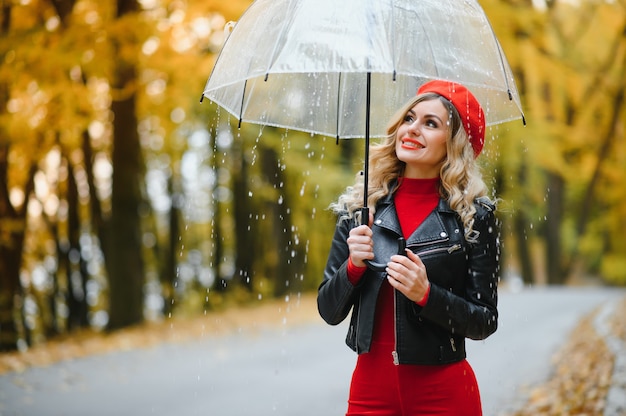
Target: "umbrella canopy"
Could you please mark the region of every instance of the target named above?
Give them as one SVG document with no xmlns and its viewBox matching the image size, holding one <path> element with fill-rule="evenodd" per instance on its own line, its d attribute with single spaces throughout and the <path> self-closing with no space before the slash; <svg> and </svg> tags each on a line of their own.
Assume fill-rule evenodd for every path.
<svg viewBox="0 0 626 416">
<path fill-rule="evenodd" d="M 339 138 L 383 137 L 389 117 L 425 82 L 431 79 L 445 79 L 463 84 L 472 91 L 485 109 L 487 125 L 523 118 L 520 101 L 511 70 L 488 20 L 479 4 L 473 0 L 256 0 L 243 15 L 226 41 L 204 90 L 203 95 L 227 110 L 241 121 L 299 130 Z"/>
</svg>

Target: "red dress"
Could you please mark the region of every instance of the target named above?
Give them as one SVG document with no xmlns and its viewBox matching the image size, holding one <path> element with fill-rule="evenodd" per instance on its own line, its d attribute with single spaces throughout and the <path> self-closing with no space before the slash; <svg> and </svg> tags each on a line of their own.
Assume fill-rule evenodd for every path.
<svg viewBox="0 0 626 416">
<path fill-rule="evenodd" d="M 373 336 L 370 351 L 359 355 L 350 388 L 347 416 L 365 415 L 386 416 L 444 415 L 449 416 L 482 416 L 480 396 L 476 379 L 473 371 L 467 360 L 445 365 L 394 365 L 392 357 L 394 346 L 394 324 L 393 289 L 386 280 L 381 289 L 377 303 Z M 439 198 L 439 178 L 433 179 L 403 179 L 394 199 L 398 216 L 405 239 L 409 236 L 437 205 Z M 357 282 L 364 271 L 351 266 L 349 270 L 350 281 Z M 427 302 L 426 298 L 419 303 Z"/>
</svg>

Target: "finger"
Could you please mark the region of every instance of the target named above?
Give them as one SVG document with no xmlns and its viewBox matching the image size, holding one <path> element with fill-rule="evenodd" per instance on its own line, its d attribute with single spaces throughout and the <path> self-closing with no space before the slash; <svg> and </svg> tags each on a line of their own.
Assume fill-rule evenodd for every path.
<svg viewBox="0 0 626 416">
<path fill-rule="evenodd" d="M 360 267 L 365 267 L 365 260 L 374 260 L 374 254 L 371 250 L 363 249 L 365 250 L 360 250 L 351 250 L 350 255 L 351 260 L 354 265 Z"/>
<path fill-rule="evenodd" d="M 396 268 L 399 272 L 401 267 L 409 271 L 414 270 L 416 270 L 416 263 L 406 256 L 404 255 L 395 255 L 390 258 L 390 264 L 397 265 L 398 267 Z"/>
<path fill-rule="evenodd" d="M 374 255 L 373 250 L 374 252 L 372 245 L 366 242 L 349 242 L 349 245 L 348 243 L 350 253 L 359 254 L 367 254 L 368 256 L 372 256 Z"/>
<path fill-rule="evenodd" d="M 414 253 L 409 249 L 406 249 L 405 248 L 407 257 L 414 263 L 420 267 L 424 266 L 424 265 L 421 259 L 418 255 Z"/>
<path fill-rule="evenodd" d="M 357 231 L 353 231 L 355 232 L 350 232 L 350 233 L 347 240 L 348 244 L 361 244 L 373 246 L 373 241 L 371 236 L 367 232 L 362 234 Z"/>
<path fill-rule="evenodd" d="M 406 283 L 407 276 L 411 273 L 406 267 L 397 263 L 393 263 L 389 262 L 386 269 L 387 276 L 396 281 L 402 284 Z"/>
<path fill-rule="evenodd" d="M 402 285 L 403 283 L 404 278 L 403 274 L 397 271 L 392 269 L 389 267 L 387 267 L 387 279 L 389 280 L 397 286 L 398 285 Z"/>
<path fill-rule="evenodd" d="M 405 284 L 402 281 L 395 279 L 389 275 L 388 274 L 387 279 L 390 285 L 401 293 L 408 297 L 410 296 L 409 290 Z"/>
<path fill-rule="evenodd" d="M 387 277 L 387 279 L 389 283 L 393 288 L 401 291 L 402 285 L 399 281 L 395 279 L 388 274 Z"/>
<path fill-rule="evenodd" d="M 365 225 L 361 225 L 350 230 L 349 235 L 352 236 L 358 236 L 356 235 L 363 236 L 371 236 L 373 235 L 372 231 L 369 227 Z"/>
<path fill-rule="evenodd" d="M 359 244 L 353 246 L 352 249 L 353 252 L 358 253 L 363 255 L 372 256 L 374 255 L 372 246 L 368 244 Z"/>
<path fill-rule="evenodd" d="M 354 255 L 366 256 L 372 256 L 374 255 L 373 250 L 371 246 L 366 244 L 352 244 L 349 248 L 351 253 Z"/>
<path fill-rule="evenodd" d="M 403 270 L 406 270 L 406 267 L 394 258 L 396 256 L 392 256 L 387 264 L 386 271 L 388 274 L 392 274 L 394 277 L 399 274 L 401 274 Z"/>
</svg>

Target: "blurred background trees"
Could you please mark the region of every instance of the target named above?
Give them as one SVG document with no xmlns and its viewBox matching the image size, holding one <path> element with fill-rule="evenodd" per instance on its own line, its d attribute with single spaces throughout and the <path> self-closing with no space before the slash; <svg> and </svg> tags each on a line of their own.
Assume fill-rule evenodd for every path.
<svg viewBox="0 0 626 416">
<path fill-rule="evenodd" d="M 592 275 L 602 277 L 607 283 L 626 284 L 626 248 L 618 232 L 625 224 L 624 208 L 626 200 L 622 184 L 626 168 L 624 134 L 626 120 L 624 98 L 626 83 L 626 1 L 485 1 L 483 5 L 491 19 L 514 70 L 529 122 L 527 128 L 501 133 L 497 139 L 498 154 L 495 161 L 502 182 L 499 194 L 511 209 L 511 220 L 507 226 L 517 269 L 526 283 L 543 282 L 558 284 Z"/>
<path fill-rule="evenodd" d="M 315 289 L 321 278 L 335 218 L 325 208 L 352 181 L 361 164 L 362 141 L 343 141 L 251 125 L 238 126 L 227 114 L 208 101 L 198 101 L 228 29 L 227 22 L 237 20 L 251 0 L 117 0 L 28 0 L 1 2 L 0 73 L 0 350 L 23 348 L 77 328 L 114 329 L 180 313 L 194 313 L 272 297 L 296 297 L 301 292 Z M 504 279 L 519 277 L 529 284 L 563 284 L 591 276 L 611 284 L 626 284 L 626 241 L 621 237 L 626 224 L 625 156 L 626 8 L 625 0 L 568 2 L 564 1 L 484 0 L 482 4 L 515 72 L 529 125 L 509 123 L 491 128 L 483 162 L 496 195 L 501 198 L 504 250 Z"/>
</svg>

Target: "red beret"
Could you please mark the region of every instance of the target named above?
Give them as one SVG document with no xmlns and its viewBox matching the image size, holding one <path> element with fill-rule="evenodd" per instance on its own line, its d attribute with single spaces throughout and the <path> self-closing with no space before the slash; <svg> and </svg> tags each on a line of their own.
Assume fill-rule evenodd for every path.
<svg viewBox="0 0 626 416">
<path fill-rule="evenodd" d="M 435 93 L 449 100 L 461 116 L 463 126 L 468 136 L 476 157 L 481 153 L 484 144 L 485 130 L 485 120 L 484 113 L 479 103 L 472 93 L 467 88 L 460 84 L 454 82 L 441 80 L 434 80 L 424 84 L 418 89 L 417 94 L 430 93 Z"/>
</svg>

